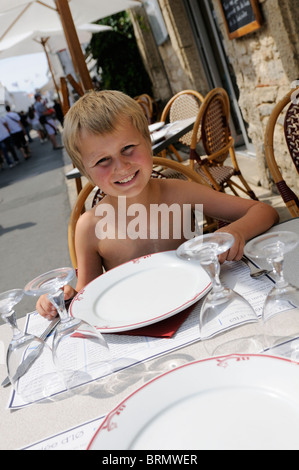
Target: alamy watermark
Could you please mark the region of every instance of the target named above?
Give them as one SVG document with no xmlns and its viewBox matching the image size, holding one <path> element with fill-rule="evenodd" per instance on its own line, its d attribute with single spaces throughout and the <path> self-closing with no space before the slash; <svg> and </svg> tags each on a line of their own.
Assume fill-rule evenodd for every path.
<svg viewBox="0 0 299 470">
<path fill-rule="evenodd" d="M 151 204 L 149 209 L 142 204 L 137 203 L 128 205 L 125 197 L 118 197 L 118 203 L 117 210 L 110 204 L 104 202 L 98 205 L 95 210 L 95 215 L 100 218 L 96 225 L 95 233 L 97 238 L 101 240 L 106 239 L 153 239 L 181 239 L 182 237 L 189 239 L 202 234 L 203 220 L 203 208 L 202 204 L 196 204 L 194 209 L 190 203 L 181 205 L 177 203 L 169 205 L 165 203 L 157 204 Z"/>
</svg>

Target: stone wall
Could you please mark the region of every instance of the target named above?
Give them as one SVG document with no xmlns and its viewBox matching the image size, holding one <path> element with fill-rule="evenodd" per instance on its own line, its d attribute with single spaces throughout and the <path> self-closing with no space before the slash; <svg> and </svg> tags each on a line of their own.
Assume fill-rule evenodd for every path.
<svg viewBox="0 0 299 470">
<path fill-rule="evenodd" d="M 299 14 L 299 6 L 297 0 L 260 0 L 260 5 L 264 19 L 262 27 L 257 31 L 237 39 L 228 40 L 222 17 L 217 0 L 212 0 L 217 14 L 217 18 L 223 33 L 225 51 L 235 74 L 237 83 L 240 93 L 239 104 L 244 119 L 248 125 L 248 134 L 256 150 L 258 170 L 261 184 L 266 187 L 272 187 L 271 178 L 267 169 L 264 151 L 264 136 L 268 120 L 271 112 L 276 103 L 290 90 L 291 84 L 299 75 L 299 63 L 298 59 L 299 37 L 295 24 Z M 283 137 L 282 118 L 278 125 L 277 137 L 275 141 L 279 165 L 287 181 L 292 185 L 293 189 L 298 191 L 299 186 L 288 156 Z"/>
<path fill-rule="evenodd" d="M 166 102 L 172 94 L 170 83 L 166 72 L 165 67 L 160 55 L 154 39 L 146 13 L 143 7 L 136 7 L 130 11 L 130 14 L 134 29 L 135 35 L 142 58 L 153 85 L 153 96 L 160 105 Z"/>
<path fill-rule="evenodd" d="M 170 98 L 176 93 L 185 89 L 192 89 L 199 90 L 204 94 L 208 92 L 208 86 L 205 78 L 202 73 L 199 55 L 192 35 L 190 26 L 187 19 L 186 13 L 181 0 L 159 0 L 160 6 L 168 32 L 169 37 L 162 45 L 157 46 L 153 37 L 146 13 L 143 7 L 138 7 L 131 11 L 131 16 L 134 27 L 135 34 L 145 65 L 152 80 L 154 97 L 160 101 L 162 108 Z"/>
<path fill-rule="evenodd" d="M 194 89 L 204 94 L 208 92 L 208 87 L 206 79 L 202 72 L 201 60 L 194 40 L 189 22 L 183 5 L 181 0 L 159 0 L 160 7 L 164 18 L 169 35 L 169 40 L 159 48 L 162 57 L 170 79 L 173 94 L 186 89 Z"/>
<path fill-rule="evenodd" d="M 258 30 L 240 38 L 231 40 L 228 38 L 219 5 L 218 0 L 212 0 L 222 34 L 225 51 L 235 76 L 239 91 L 239 104 L 244 120 L 247 124 L 249 137 L 253 144 L 256 152 L 258 177 L 263 187 L 273 187 L 265 159 L 264 148 L 264 136 L 267 123 L 271 112 L 276 103 L 290 90 L 292 82 L 299 78 L 299 4 L 298 0 L 259 0 L 260 6 L 264 20 L 262 27 Z M 135 15 L 135 30 L 139 36 L 139 41 L 154 84 L 155 94 L 163 102 L 175 93 L 187 88 L 193 88 L 205 94 L 208 90 L 206 81 L 200 59 L 183 4 L 182 0 L 158 0 L 170 38 L 157 49 L 153 39 L 149 40 L 149 34 L 139 28 Z M 291 184 L 293 190 L 299 194 L 299 179 L 290 162 L 284 142 L 282 125 L 280 120 L 276 139 L 278 163 L 288 184 Z M 155 71 L 162 67 L 163 73 Z M 156 52 L 150 55 L 149 50 Z M 142 15 L 146 15 L 143 10 Z"/>
</svg>

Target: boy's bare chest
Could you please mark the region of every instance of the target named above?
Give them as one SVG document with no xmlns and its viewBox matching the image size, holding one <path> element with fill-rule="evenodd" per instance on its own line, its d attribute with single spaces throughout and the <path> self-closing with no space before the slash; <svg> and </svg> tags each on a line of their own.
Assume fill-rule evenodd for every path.
<svg viewBox="0 0 299 470">
<path fill-rule="evenodd" d="M 107 239 L 100 242 L 99 250 L 105 269 L 107 270 L 126 262 L 148 254 L 171 250 L 175 250 L 185 239 L 156 239 L 158 240 L 149 239 L 145 240 L 139 239 L 134 240 L 130 239 L 126 239 L 122 240 L 118 239 L 111 240 Z"/>
<path fill-rule="evenodd" d="M 95 233 L 98 240 L 98 251 L 102 259 L 106 269 L 110 269 L 120 264 L 139 257 L 149 254 L 176 249 L 179 245 L 192 236 L 190 233 L 193 227 L 193 214 L 191 205 L 185 206 L 175 203 L 163 196 L 164 203 L 155 204 L 151 201 L 145 205 L 135 204 L 122 208 L 122 201 L 118 201 L 118 210 L 110 212 L 108 210 L 110 206 L 103 206 L 108 211 L 103 213 L 101 218 L 97 220 Z M 99 208 L 104 209 L 102 204 Z"/>
</svg>

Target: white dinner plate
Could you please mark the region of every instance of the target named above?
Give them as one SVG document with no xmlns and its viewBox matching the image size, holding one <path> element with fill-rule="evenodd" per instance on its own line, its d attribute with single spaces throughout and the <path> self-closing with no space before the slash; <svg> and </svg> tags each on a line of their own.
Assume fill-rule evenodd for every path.
<svg viewBox="0 0 299 470">
<path fill-rule="evenodd" d="M 148 126 L 150 133 L 154 132 L 162 128 L 165 124 L 165 122 L 163 121 L 159 122 L 158 122 L 151 124 Z"/>
<path fill-rule="evenodd" d="M 137 449 L 148 450 L 217 449 L 221 450 L 242 449 L 274 449 L 299 449 L 299 369 L 298 364 L 282 358 L 258 355 L 231 355 L 190 363 L 159 376 L 133 393 L 109 413 L 89 445 L 89 450 L 122 450 Z"/>
<path fill-rule="evenodd" d="M 175 251 L 169 251 L 145 256 L 123 264 L 105 273 L 90 283 L 76 295 L 70 306 L 70 312 L 72 316 L 83 319 L 95 326 L 103 333 L 109 333 L 126 331 L 146 326 L 168 318 L 183 310 L 197 301 L 207 293 L 211 286 L 210 278 L 198 262 L 183 260 L 177 257 Z"/>
</svg>

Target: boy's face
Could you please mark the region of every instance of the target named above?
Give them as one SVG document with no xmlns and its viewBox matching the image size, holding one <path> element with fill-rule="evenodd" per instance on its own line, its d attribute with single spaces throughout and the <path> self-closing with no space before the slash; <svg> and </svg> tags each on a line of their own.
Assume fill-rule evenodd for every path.
<svg viewBox="0 0 299 470">
<path fill-rule="evenodd" d="M 115 131 L 109 134 L 101 135 L 92 134 L 84 130 L 81 132 L 79 148 L 86 171 L 95 185 L 99 186 L 102 191 L 106 194 L 114 197 L 121 196 L 134 197 L 141 193 L 146 186 L 151 176 L 152 170 L 152 157 L 150 149 L 144 138 L 132 124 L 128 118 L 118 125 Z"/>
</svg>

